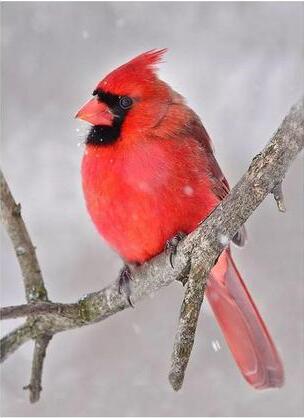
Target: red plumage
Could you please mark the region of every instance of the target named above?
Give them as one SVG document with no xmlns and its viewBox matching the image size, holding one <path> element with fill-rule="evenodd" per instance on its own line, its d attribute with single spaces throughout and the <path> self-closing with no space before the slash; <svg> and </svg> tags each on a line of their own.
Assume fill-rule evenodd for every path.
<svg viewBox="0 0 304 418">
<path fill-rule="evenodd" d="M 95 89 L 98 99 L 93 99 L 79 111 L 78 116 L 101 127 L 100 143 L 88 141 L 82 164 L 82 181 L 88 211 L 99 232 L 126 262 L 143 263 L 164 250 L 167 241 L 180 232 L 188 233 L 195 229 L 200 221 L 204 220 L 229 191 L 229 186 L 217 163 L 212 150 L 210 139 L 199 118 L 185 103 L 183 98 L 157 77 L 155 67 L 160 62 L 165 50 L 153 50 L 139 56 L 115 70 L 102 80 Z M 207 296 L 237 363 L 248 382 L 257 388 L 278 387 L 282 385 L 284 376 L 282 364 L 269 334 L 232 260 L 229 249 L 226 249 L 213 269 L 208 284 Z M 132 106 L 123 112 L 120 106 L 122 96 L 132 98 Z M 102 125 L 107 125 L 107 132 Z"/>
</svg>

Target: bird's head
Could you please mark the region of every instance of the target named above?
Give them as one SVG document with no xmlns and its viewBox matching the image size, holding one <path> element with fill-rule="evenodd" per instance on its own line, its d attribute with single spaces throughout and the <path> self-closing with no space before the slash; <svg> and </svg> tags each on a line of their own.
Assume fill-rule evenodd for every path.
<svg viewBox="0 0 304 418">
<path fill-rule="evenodd" d="M 87 139 L 87 143 L 91 143 L 97 145 L 113 143 L 117 139 L 123 134 L 130 133 L 134 134 L 137 131 L 143 131 L 156 125 L 163 116 L 171 100 L 171 90 L 169 86 L 158 78 L 156 72 L 156 67 L 161 61 L 166 49 L 160 50 L 151 50 L 140 55 L 123 65 L 117 68 L 100 81 L 93 92 L 93 98 L 88 101 L 79 111 L 75 116 L 86 121 L 93 125 Z"/>
</svg>

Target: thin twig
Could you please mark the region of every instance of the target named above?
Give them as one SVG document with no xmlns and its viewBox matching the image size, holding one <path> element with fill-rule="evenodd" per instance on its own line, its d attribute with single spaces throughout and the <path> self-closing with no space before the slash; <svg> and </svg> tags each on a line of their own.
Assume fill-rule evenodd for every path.
<svg viewBox="0 0 304 418">
<path fill-rule="evenodd" d="M 37 300 L 47 300 L 47 292 L 43 281 L 39 264 L 36 255 L 35 250 L 21 215 L 21 205 L 16 203 L 1 170 L 0 171 L 0 199 L 1 203 L 0 218 L 5 227 L 13 245 L 22 272 L 27 302 L 31 302 Z"/>
<path fill-rule="evenodd" d="M 195 275 L 190 269 L 189 277 L 186 285 L 185 296 L 182 303 L 179 319 L 179 326 L 175 338 L 171 362 L 171 366 L 169 374 L 169 381 L 174 390 L 178 390 L 182 387 L 185 371 L 186 370 L 193 346 L 197 324 L 201 307 L 204 297 L 206 282 L 200 277 L 196 279 Z M 195 285 L 197 280 L 200 287 L 200 291 Z"/>
<path fill-rule="evenodd" d="M 35 341 L 33 359 L 32 364 L 31 379 L 29 384 L 23 388 L 30 391 L 30 402 L 33 403 L 38 401 L 40 397 L 40 393 L 42 389 L 41 383 L 44 359 L 46 355 L 46 351 L 49 343 L 52 337 L 52 336 L 46 334 L 37 338 Z"/>
<path fill-rule="evenodd" d="M 1 339 L 0 346 L 1 350 L 0 351 L 0 361 L 3 362 L 21 346 L 32 338 L 32 332 L 31 325 L 26 322 L 25 324 L 17 328 Z"/>
<path fill-rule="evenodd" d="M 48 301 L 47 291 L 45 287 L 36 253 L 27 229 L 21 215 L 21 205 L 16 203 L 1 170 L 0 171 L 0 191 L 1 205 L 0 218 L 5 227 L 13 245 L 22 273 L 26 299 L 29 304 L 27 309 L 31 309 L 33 305 L 39 301 Z M 46 349 L 50 338 L 49 334 L 42 334 L 35 340 L 35 347 L 33 359 L 31 383 L 29 384 L 31 402 L 38 400 L 41 389 L 41 380 L 43 364 Z M 14 335 L 10 333 L 11 339 L 4 341 L 4 347 L 7 347 L 8 353 L 10 350 L 8 343 L 12 338 L 16 348 L 22 344 L 22 338 L 13 340 L 20 332 Z M 24 341 L 29 339 L 26 333 L 24 334 Z M 8 308 L 5 313 L 13 310 Z"/>
</svg>

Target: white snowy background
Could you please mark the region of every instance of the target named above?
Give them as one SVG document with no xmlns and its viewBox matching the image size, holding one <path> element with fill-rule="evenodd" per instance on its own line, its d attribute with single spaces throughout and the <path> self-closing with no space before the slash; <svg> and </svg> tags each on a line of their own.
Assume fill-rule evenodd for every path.
<svg viewBox="0 0 304 418">
<path fill-rule="evenodd" d="M 215 144 L 217 158 L 233 186 L 247 168 L 253 156 L 262 149 L 292 105 L 303 94 L 303 3 L 138 3 L 120 2 L 2 3 L 2 126 L 1 165 L 18 202 L 22 203 L 23 215 L 35 244 L 50 297 L 53 301 L 72 302 L 86 293 L 100 289 L 117 277 L 121 261 L 98 236 L 86 212 L 82 195 L 79 169 L 83 148 L 76 145 L 84 138 L 83 128 L 73 117 L 80 105 L 88 98 L 97 82 L 114 67 L 148 49 L 169 47 L 165 62 L 159 74 L 184 96 L 201 117 Z M 56 335 L 50 344 L 44 370 L 42 395 L 39 404 L 29 405 L 28 394 L 21 389 L 29 380 L 33 343 L 26 344 L 3 364 L 1 376 L 1 414 L 11 416 L 116 416 L 180 416 L 221 415 L 225 416 L 304 415 L 303 318 L 303 158 L 298 158 L 291 168 L 283 185 L 288 210 L 285 215 L 279 213 L 272 198 L 268 197 L 247 223 L 249 242 L 244 250 L 233 249 L 237 263 L 282 355 L 286 371 L 286 384 L 281 390 L 254 391 L 243 379 L 233 361 L 207 304 L 203 308 L 192 356 L 183 388 L 178 394 L 171 390 L 167 378 L 170 357 L 179 309 L 183 292 L 180 284 L 174 284 L 131 309 L 92 326 Z M 1 227 L 1 305 L 22 304 L 25 300 L 19 269 L 9 240 Z M 7 321 L 1 325 L 3 334 L 22 321 Z"/>
</svg>

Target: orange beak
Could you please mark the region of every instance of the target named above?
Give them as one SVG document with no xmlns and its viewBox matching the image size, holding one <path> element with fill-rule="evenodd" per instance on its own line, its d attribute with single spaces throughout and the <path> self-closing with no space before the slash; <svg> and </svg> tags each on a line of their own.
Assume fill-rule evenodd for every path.
<svg viewBox="0 0 304 418">
<path fill-rule="evenodd" d="M 93 125 L 99 125 L 112 126 L 113 116 L 108 107 L 103 103 L 97 100 L 97 98 L 93 98 L 86 103 L 78 112 L 75 117 L 86 121 Z"/>
</svg>

